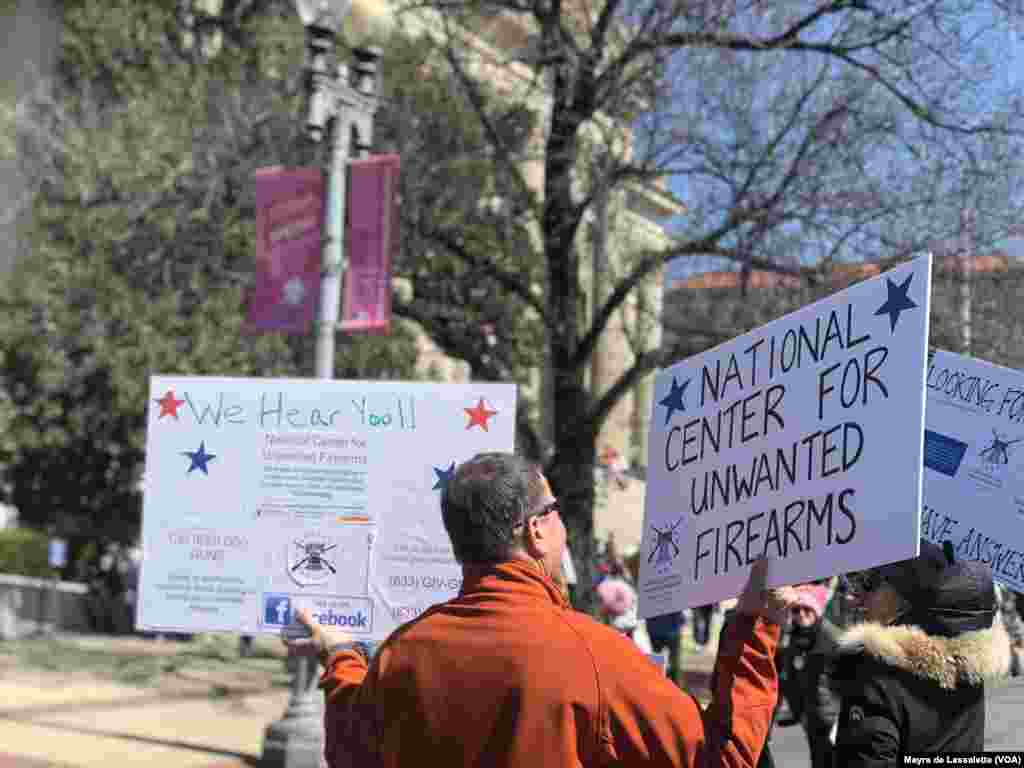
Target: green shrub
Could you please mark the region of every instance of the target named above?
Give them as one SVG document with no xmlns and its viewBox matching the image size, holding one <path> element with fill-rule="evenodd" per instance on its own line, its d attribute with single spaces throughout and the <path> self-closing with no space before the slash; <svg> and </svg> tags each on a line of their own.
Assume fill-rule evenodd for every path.
<svg viewBox="0 0 1024 768">
<path fill-rule="evenodd" d="M 30 577 L 43 578 L 51 577 L 53 573 L 48 564 L 48 537 L 41 532 L 23 528 L 0 529 L 0 573 L 13 574 Z"/>
</svg>

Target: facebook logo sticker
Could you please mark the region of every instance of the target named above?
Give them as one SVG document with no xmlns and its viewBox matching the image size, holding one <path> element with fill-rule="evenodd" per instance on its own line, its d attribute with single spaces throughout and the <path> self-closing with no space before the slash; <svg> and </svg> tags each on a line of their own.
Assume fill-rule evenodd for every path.
<svg viewBox="0 0 1024 768">
<path fill-rule="evenodd" d="M 283 627 L 289 625 L 292 620 L 292 610 L 291 601 L 288 595 L 276 594 L 264 595 L 264 624 L 270 626 L 279 626 Z"/>
</svg>

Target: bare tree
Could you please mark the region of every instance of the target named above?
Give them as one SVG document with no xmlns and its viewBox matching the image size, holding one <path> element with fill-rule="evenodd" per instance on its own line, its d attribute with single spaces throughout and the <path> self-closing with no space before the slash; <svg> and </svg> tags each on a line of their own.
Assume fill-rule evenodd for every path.
<svg viewBox="0 0 1024 768">
<path fill-rule="evenodd" d="M 598 433 L 614 405 L 643 375 L 722 339 L 723 333 L 706 326 L 676 335 L 672 348 L 646 349 L 607 391 L 597 394 L 587 384 L 586 369 L 611 319 L 671 257 L 714 258 L 739 267 L 747 275 L 758 268 L 814 281 L 824 263 L 908 255 L 953 232 L 965 197 L 978 212 L 979 246 L 1005 235 L 1021 209 L 1009 186 L 1020 158 L 1021 99 L 992 78 L 999 65 L 994 53 L 1014 41 L 1020 12 L 1011 3 L 905 0 L 881 4 L 858 0 L 760 2 L 756 0 L 425 0 L 408 5 L 407 13 L 432 13 L 447 72 L 472 109 L 488 147 L 487 158 L 534 237 L 537 271 L 508 275 L 502 269 L 523 259 L 499 241 L 493 253 L 473 256 L 539 324 L 544 357 L 554 377 L 551 398 L 553 433 L 545 464 L 563 501 L 571 544 L 586 582 L 593 553 L 594 468 Z M 581 226 L 600 189 L 614 191 L 667 176 L 689 210 L 674 226 L 672 248 L 627 256 L 604 303 L 586 311 Z M 523 150 L 503 136 L 488 90 L 496 69 L 527 71 L 518 103 L 540 96 L 542 137 Z M 514 51 L 499 47 L 486 66 L 466 33 L 485 39 L 519 29 L 522 42 Z M 531 186 L 527 169 L 541 167 L 542 184 Z M 443 349 L 462 356 L 466 348 L 438 339 Z M 599 168 L 593 159 L 604 146 L 612 148 Z"/>
</svg>

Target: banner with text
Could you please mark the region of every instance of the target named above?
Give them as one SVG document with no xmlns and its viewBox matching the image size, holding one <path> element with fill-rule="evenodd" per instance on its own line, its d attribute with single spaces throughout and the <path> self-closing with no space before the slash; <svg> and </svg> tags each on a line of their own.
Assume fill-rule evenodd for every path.
<svg viewBox="0 0 1024 768">
<path fill-rule="evenodd" d="M 516 398 L 515 385 L 211 378 L 162 375 L 151 378 L 144 483 L 141 574 L 136 627 L 147 631 L 277 633 L 293 623 L 296 610 L 309 607 L 321 623 L 342 627 L 361 639 L 383 639 L 396 627 L 457 593 L 462 577 L 441 520 L 440 492 L 459 463 L 482 451 L 513 451 Z"/>
<path fill-rule="evenodd" d="M 740 593 L 754 559 L 766 554 L 771 560 L 770 585 L 790 584 L 916 556 L 919 549 L 926 360 L 931 276 L 930 254 L 863 282 L 660 372 L 656 380 L 650 437 L 640 576 L 640 611 L 642 618 L 731 598 Z"/>
<path fill-rule="evenodd" d="M 256 283 L 249 296 L 246 330 L 252 332 L 283 332 L 303 334 L 310 330 L 319 297 L 324 205 L 324 181 L 320 169 L 271 167 L 257 170 L 255 174 L 256 222 Z"/>
<path fill-rule="evenodd" d="M 344 297 L 341 330 L 348 332 L 386 332 L 390 329 L 392 258 L 399 243 L 400 227 L 398 204 L 400 162 L 399 155 L 381 155 L 350 162 L 347 213 L 347 266 L 344 278 Z"/>
<path fill-rule="evenodd" d="M 954 544 L 957 558 L 990 564 L 995 579 L 1018 591 L 1024 591 L 1024 373 L 946 351 L 936 351 L 928 366 L 926 425 L 924 448 L 924 494 L 921 530 L 923 537 L 938 544 L 948 540 Z"/>
</svg>

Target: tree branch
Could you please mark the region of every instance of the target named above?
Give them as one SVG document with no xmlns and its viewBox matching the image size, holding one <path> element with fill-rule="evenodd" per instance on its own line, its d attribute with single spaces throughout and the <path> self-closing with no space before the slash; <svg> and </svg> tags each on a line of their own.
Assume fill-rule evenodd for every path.
<svg viewBox="0 0 1024 768">
<path fill-rule="evenodd" d="M 761 169 L 765 167 L 769 158 L 773 157 L 776 151 L 786 137 L 794 128 L 804 108 L 816 90 L 827 77 L 827 68 L 822 68 L 813 86 L 809 87 L 801 94 L 784 125 L 768 143 L 761 155 L 750 168 L 748 175 L 733 202 L 734 206 L 740 205 L 752 188 Z"/>
<path fill-rule="evenodd" d="M 600 337 L 605 331 L 610 320 L 632 291 L 649 275 L 671 259 L 681 256 L 711 255 L 749 264 L 751 268 L 802 278 L 807 276 L 803 270 L 778 264 L 770 259 L 754 257 L 741 253 L 737 250 L 720 248 L 715 244 L 722 235 L 715 233 L 707 237 L 664 251 L 651 252 L 642 258 L 618 283 L 603 305 L 597 310 L 585 336 L 580 341 L 572 364 L 581 366 L 592 354 Z"/>
<path fill-rule="evenodd" d="M 495 259 L 478 259 L 461 243 L 455 234 L 448 230 L 435 229 L 421 232 L 422 236 L 439 242 L 461 261 L 472 269 L 480 271 L 497 281 L 501 286 L 515 295 L 536 312 L 546 327 L 551 328 L 552 324 L 549 313 L 540 298 L 532 292 L 530 284 L 520 275 L 515 274 L 501 268 Z"/>
<path fill-rule="evenodd" d="M 591 32 L 591 49 L 599 51 L 603 51 L 605 47 L 607 39 L 607 34 L 620 4 L 621 0 L 605 0 L 605 3 Z"/>
<path fill-rule="evenodd" d="M 454 40 L 456 35 L 451 29 L 451 22 L 446 18 L 445 24 L 447 38 L 444 45 L 445 57 L 466 93 L 470 103 L 486 134 L 497 158 L 501 163 L 517 188 L 523 201 L 533 201 L 531 190 L 518 165 L 510 155 L 500 134 L 487 112 L 485 99 L 478 82 L 472 78 L 464 68 L 455 52 Z"/>
<path fill-rule="evenodd" d="M 397 316 L 414 322 L 422 327 L 447 357 L 465 362 L 470 366 L 473 380 L 496 381 L 507 381 L 510 377 L 495 360 L 488 361 L 483 359 L 476 349 L 466 343 L 466 337 L 453 332 L 442 323 L 435 316 L 412 303 L 404 302 L 398 292 L 393 292 L 392 311 Z M 517 450 L 531 460 L 541 461 L 545 452 L 544 443 L 535 427 L 530 422 L 526 408 L 518 407 L 516 411 Z"/>
<path fill-rule="evenodd" d="M 941 120 L 927 107 L 900 89 L 876 67 L 853 56 L 851 51 L 858 50 L 863 46 L 842 46 L 829 43 L 817 43 L 791 39 L 786 33 L 770 38 L 760 39 L 728 35 L 718 35 L 707 33 L 679 33 L 666 36 L 659 41 L 645 41 L 641 48 L 653 51 L 663 47 L 683 48 L 688 47 L 713 48 L 738 51 L 759 52 L 778 50 L 799 51 L 822 54 L 842 61 L 863 72 L 887 91 L 917 118 L 934 127 L 963 135 L 974 135 L 986 133 L 1012 133 L 1008 130 L 1001 129 L 993 123 L 974 126 L 963 126 Z"/>
<path fill-rule="evenodd" d="M 718 343 L 734 337 L 723 332 L 700 330 L 712 343 L 705 345 L 695 342 L 691 336 L 686 342 L 681 341 L 667 349 L 651 349 L 639 355 L 633 365 L 622 373 L 612 385 L 592 406 L 585 417 L 588 427 L 598 432 L 615 406 L 643 377 L 660 368 L 702 352 Z"/>
</svg>

